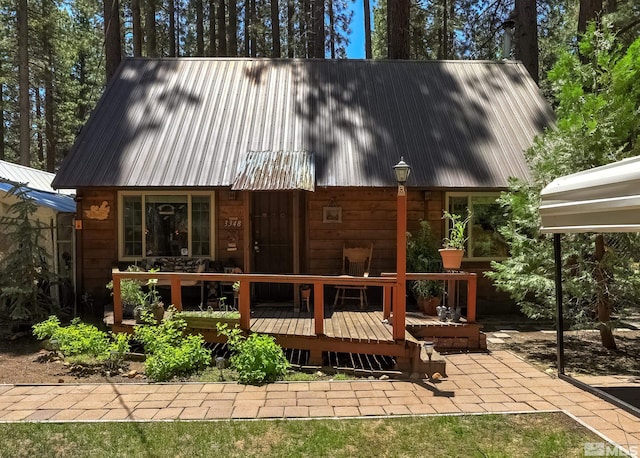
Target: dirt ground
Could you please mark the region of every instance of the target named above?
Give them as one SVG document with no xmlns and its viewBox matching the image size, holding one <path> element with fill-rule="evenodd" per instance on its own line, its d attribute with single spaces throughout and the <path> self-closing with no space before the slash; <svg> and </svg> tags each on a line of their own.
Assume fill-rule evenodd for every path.
<svg viewBox="0 0 640 458">
<path fill-rule="evenodd" d="M 24 383 L 33 384 L 78 383 L 122 383 L 147 381 L 142 375 L 144 370 L 142 362 L 129 362 L 123 373 L 110 374 L 100 373 L 74 373 L 73 368 L 60 360 L 52 360 L 48 357 L 49 353 L 43 350 L 40 343 L 29 337 L 21 337 L 14 340 L 0 340 L 0 384 Z M 565 361 L 566 373 L 572 375 L 624 375 L 640 380 L 640 331 L 632 326 L 624 325 L 623 329 L 618 329 L 615 333 L 618 350 L 607 350 L 600 345 L 598 331 L 565 331 Z M 556 356 L 556 337 L 552 325 L 512 319 L 488 319 L 479 321 L 484 324 L 484 331 L 488 336 L 490 341 L 498 334 L 503 343 L 488 343 L 489 351 L 503 349 L 512 351 L 544 371 L 555 372 Z"/>
</svg>

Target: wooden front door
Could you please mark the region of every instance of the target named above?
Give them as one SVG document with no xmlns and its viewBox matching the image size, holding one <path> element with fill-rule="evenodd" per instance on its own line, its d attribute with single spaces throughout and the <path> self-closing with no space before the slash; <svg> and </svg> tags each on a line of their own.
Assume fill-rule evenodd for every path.
<svg viewBox="0 0 640 458">
<path fill-rule="evenodd" d="M 289 274 L 293 273 L 293 229 L 292 216 L 293 204 L 291 192 L 254 192 L 252 200 L 252 233 L 253 267 L 254 273 L 274 273 Z M 293 297 L 293 289 L 291 284 L 276 284 L 256 283 L 254 291 L 256 300 L 283 301 L 290 301 Z"/>
</svg>

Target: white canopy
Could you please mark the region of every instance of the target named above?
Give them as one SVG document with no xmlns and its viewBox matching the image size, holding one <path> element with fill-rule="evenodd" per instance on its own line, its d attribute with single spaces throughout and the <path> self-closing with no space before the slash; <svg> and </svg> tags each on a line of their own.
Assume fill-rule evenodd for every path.
<svg viewBox="0 0 640 458">
<path fill-rule="evenodd" d="M 541 232 L 546 233 L 609 232 L 640 232 L 640 155 L 614 163 L 573 174 L 557 178 L 542 190 L 540 210 L 541 220 Z"/>
</svg>

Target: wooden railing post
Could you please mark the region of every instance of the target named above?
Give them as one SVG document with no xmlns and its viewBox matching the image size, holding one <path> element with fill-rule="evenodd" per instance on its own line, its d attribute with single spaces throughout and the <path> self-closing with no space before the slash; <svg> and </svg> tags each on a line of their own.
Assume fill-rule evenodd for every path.
<svg viewBox="0 0 640 458">
<path fill-rule="evenodd" d="M 123 319 L 123 314 L 121 294 L 121 278 L 119 274 L 115 272 L 112 273 L 113 283 L 113 303 L 114 311 L 113 309 L 114 317 L 114 324 L 121 324 Z"/>
<path fill-rule="evenodd" d="M 315 335 L 324 335 L 324 284 L 321 282 L 315 282 L 314 285 L 314 319 Z"/>
<path fill-rule="evenodd" d="M 170 280 L 171 284 L 171 295 L 172 305 L 179 311 L 183 310 L 182 309 L 181 284 L 180 277 L 172 275 Z"/>
<path fill-rule="evenodd" d="M 476 312 L 477 278 L 477 274 L 471 273 L 468 278 L 467 285 L 467 323 L 474 323 L 476 320 Z"/>
<path fill-rule="evenodd" d="M 251 317 L 250 302 L 251 299 L 250 294 L 250 286 L 251 284 L 249 280 L 243 279 L 240 283 L 239 297 L 238 300 L 239 304 L 240 320 L 240 328 L 245 331 L 250 331 L 250 321 Z"/>
<path fill-rule="evenodd" d="M 385 285 L 383 288 L 383 319 L 389 319 L 391 315 L 391 310 L 392 298 L 393 288 L 389 285 Z"/>
</svg>

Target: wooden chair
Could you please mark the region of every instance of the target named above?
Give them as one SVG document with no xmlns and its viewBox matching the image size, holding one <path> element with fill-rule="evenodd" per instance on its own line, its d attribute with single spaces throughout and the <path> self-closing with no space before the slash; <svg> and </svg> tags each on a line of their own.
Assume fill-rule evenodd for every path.
<svg viewBox="0 0 640 458">
<path fill-rule="evenodd" d="M 369 277 L 373 246 L 372 242 L 369 247 L 348 247 L 343 244 L 342 267 L 343 275 L 358 277 Z M 360 309 L 365 309 L 368 305 L 366 292 L 367 286 L 341 285 L 336 285 L 336 295 L 334 301 L 334 309 L 337 305 L 339 300 L 342 307 L 345 300 L 360 300 Z"/>
</svg>

